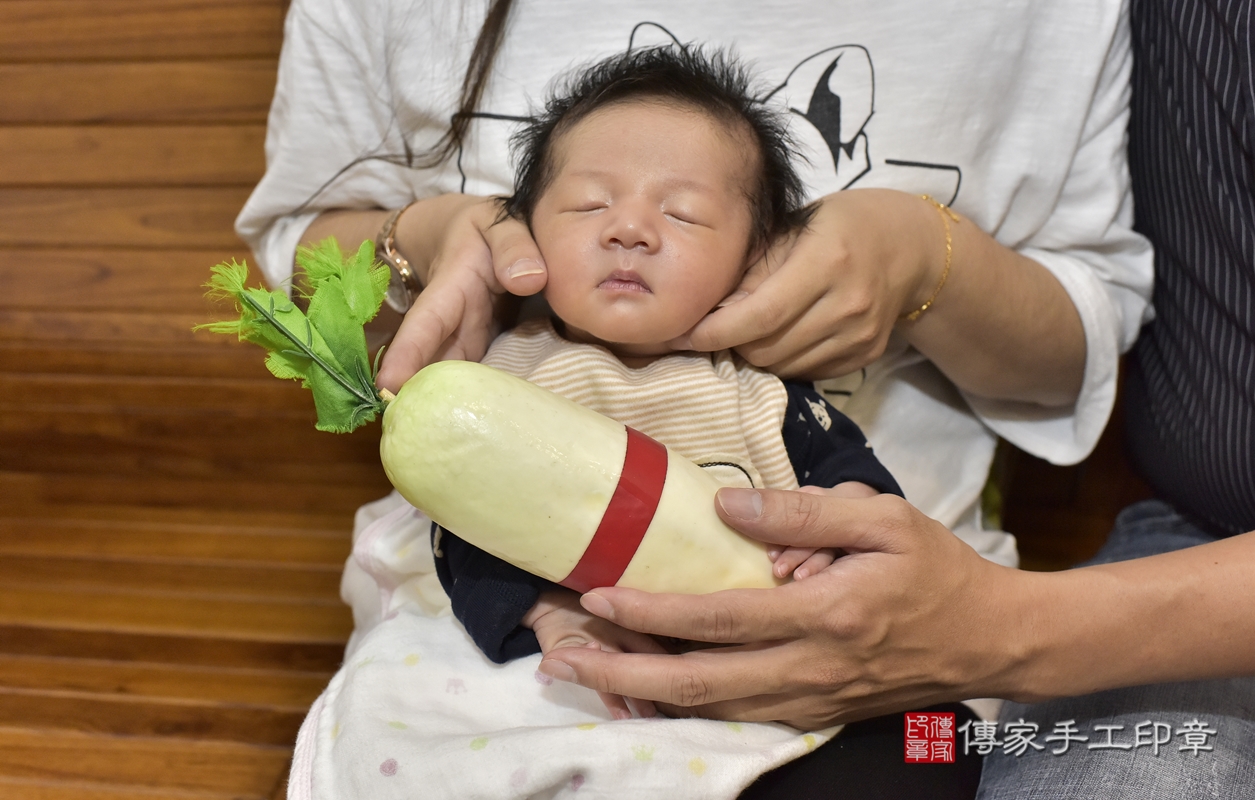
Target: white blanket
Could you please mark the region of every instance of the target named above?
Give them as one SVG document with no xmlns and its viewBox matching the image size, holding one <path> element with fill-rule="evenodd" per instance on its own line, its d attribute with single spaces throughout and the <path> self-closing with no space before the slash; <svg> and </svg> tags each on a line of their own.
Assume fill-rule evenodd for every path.
<svg viewBox="0 0 1255 800">
<path fill-rule="evenodd" d="M 496 666 L 483 656 L 453 616 L 435 573 L 429 544 L 430 520 L 395 494 L 360 509 L 355 525 L 353 554 L 346 567 L 341 593 L 354 610 L 356 629 L 343 666 L 311 709 L 299 733 L 288 790 L 290 800 L 386 800 L 390 798 L 734 798 L 760 774 L 804 754 L 830 738 L 837 729 L 805 734 L 785 725 L 663 719 L 612 720 L 593 691 L 552 680 L 536 672 L 539 655 Z"/>
</svg>

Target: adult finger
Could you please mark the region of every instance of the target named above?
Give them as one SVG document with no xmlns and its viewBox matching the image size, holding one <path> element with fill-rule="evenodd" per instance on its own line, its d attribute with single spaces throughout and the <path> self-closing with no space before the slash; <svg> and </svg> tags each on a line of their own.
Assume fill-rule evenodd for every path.
<svg viewBox="0 0 1255 800">
<path fill-rule="evenodd" d="M 954 691 L 933 683 L 906 685 L 889 690 L 882 686 L 871 686 L 852 670 L 827 675 L 822 683 L 799 681 L 791 688 L 779 693 L 728 699 L 697 707 L 685 708 L 659 703 L 657 709 L 670 716 L 697 716 L 713 719 L 753 722 L 782 722 L 804 730 L 812 730 L 924 707 L 957 699 Z"/>
<path fill-rule="evenodd" d="M 783 722 L 804 730 L 814 730 L 834 724 L 836 715 L 825 707 L 816 708 L 816 698 L 811 696 L 799 697 L 796 692 L 739 698 L 691 707 L 657 703 L 655 709 L 669 717 L 684 718 L 696 717 L 719 720 L 745 722 Z"/>
<path fill-rule="evenodd" d="M 678 349 L 689 349 L 707 352 L 731 348 L 769 337 L 789 325 L 800 316 L 823 295 L 823 287 L 812 281 L 797 278 L 786 267 L 767 277 L 742 299 L 717 309 L 698 322 L 685 336 L 673 343 Z"/>
<path fill-rule="evenodd" d="M 831 332 L 818 328 L 806 329 L 795 325 L 770 337 L 735 347 L 737 353 L 752 365 L 766 369 L 783 378 L 807 378 L 813 380 L 838 377 L 857 371 L 882 355 L 888 342 L 891 329 L 877 330 L 860 326 L 851 326 L 849 330 Z"/>
<path fill-rule="evenodd" d="M 492 254 L 493 266 L 497 279 L 507 292 L 520 296 L 529 296 L 542 290 L 547 283 L 547 271 L 544 261 L 528 227 L 523 223 L 511 217 L 498 221 L 494 218 L 481 232 Z"/>
<path fill-rule="evenodd" d="M 781 693 L 790 683 L 788 676 L 794 660 L 768 645 L 750 645 L 676 655 L 617 654 L 586 648 L 563 648 L 547 653 L 539 668 L 542 673 L 559 680 L 569 681 L 602 692 L 649 700 L 674 706 L 693 707 L 749 696 Z"/>
<path fill-rule="evenodd" d="M 428 364 L 433 363 L 446 343 L 456 332 L 466 313 L 465 295 L 450 281 L 438 279 L 417 296 L 413 306 L 406 314 L 392 342 L 385 352 L 377 377 L 377 385 L 394 393 L 411 377 Z"/>
<path fill-rule="evenodd" d="M 751 364 L 780 373 L 781 368 L 789 370 L 790 375 L 804 374 L 831 362 L 841 362 L 841 374 L 853 371 L 869 363 L 882 354 L 893 329 L 892 320 L 886 321 L 881 318 L 881 307 L 872 296 L 855 287 L 837 294 L 830 292 L 818 297 L 800 314 L 767 336 L 736 346 L 737 352 Z"/>
<path fill-rule="evenodd" d="M 631 630 L 649 634 L 719 644 L 771 641 L 804 634 L 809 629 L 807 609 L 812 607 L 796 595 L 793 583 L 773 589 L 734 589 L 703 595 L 673 594 L 657 594 L 616 587 L 599 588 L 581 597 L 581 604 L 587 611 Z"/>
<path fill-rule="evenodd" d="M 869 551 L 898 553 L 903 551 L 903 535 L 911 529 L 931 522 L 901 498 L 893 495 L 879 495 L 871 498 L 849 499 L 792 491 L 744 489 L 723 487 L 716 494 L 716 511 L 726 523 L 740 532 L 759 541 L 788 546 L 841 549 L 852 553 Z"/>
<path fill-rule="evenodd" d="M 632 711 L 634 707 L 637 715 L 642 718 L 650 718 L 658 716 L 657 706 L 650 700 L 628 697 L 622 695 L 599 691 L 598 695 L 607 709 L 616 720 L 630 719 L 633 715 Z M 602 648 L 608 652 L 619 653 L 624 651 L 612 648 Z M 593 648 L 598 647 L 597 643 L 591 643 L 586 647 Z M 565 647 L 569 645 L 561 645 Z"/>
</svg>

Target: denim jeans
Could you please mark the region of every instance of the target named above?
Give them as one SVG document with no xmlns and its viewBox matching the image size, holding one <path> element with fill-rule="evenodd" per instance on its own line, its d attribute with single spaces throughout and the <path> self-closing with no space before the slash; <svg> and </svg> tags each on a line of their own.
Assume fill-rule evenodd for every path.
<svg viewBox="0 0 1255 800">
<path fill-rule="evenodd" d="M 1141 686 L 1029 705 L 1006 703 L 997 730 L 983 729 L 987 748 L 978 800 L 1090 800 L 1172 800 L 1210 798 L 1255 800 L 1255 677 Z M 1195 526 L 1161 501 L 1144 501 L 1123 510 L 1107 543 L 1090 564 L 1107 563 L 1172 551 L 1216 540 L 1216 536 Z M 969 742 L 977 740 L 968 730 Z"/>
</svg>

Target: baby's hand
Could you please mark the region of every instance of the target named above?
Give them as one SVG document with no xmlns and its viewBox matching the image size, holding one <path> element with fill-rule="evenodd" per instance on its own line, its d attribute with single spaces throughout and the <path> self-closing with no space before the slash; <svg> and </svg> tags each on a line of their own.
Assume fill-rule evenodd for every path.
<svg viewBox="0 0 1255 800">
<path fill-rule="evenodd" d="M 821 571 L 832 563 L 836 557 L 836 551 L 830 548 L 816 549 L 789 546 L 782 549 L 772 549 L 767 552 L 774 562 L 773 573 L 778 579 L 791 575 L 795 581 L 800 581 Z"/>
<path fill-rule="evenodd" d="M 534 631 L 544 654 L 563 647 L 592 647 L 611 652 L 663 654 L 667 652 L 653 637 L 624 628 L 587 612 L 579 604 L 579 594 L 571 590 L 555 589 L 543 593 L 537 603 L 523 619 L 522 624 Z M 626 697 L 599 692 L 602 701 L 616 719 L 628 719 L 633 716 Z M 657 716 L 653 703 L 647 700 L 631 699 L 641 717 Z"/>
<path fill-rule="evenodd" d="M 768 555 L 774 563 L 773 573 L 776 577 L 783 578 L 791 574 L 794 580 L 800 581 L 823 570 L 835 560 L 837 553 L 833 548 L 818 548 L 790 547 L 769 549 Z M 799 491 L 845 498 L 862 498 L 875 496 L 879 493 L 873 488 L 861 482 L 848 481 L 829 488 L 809 486 L 801 487 Z"/>
</svg>

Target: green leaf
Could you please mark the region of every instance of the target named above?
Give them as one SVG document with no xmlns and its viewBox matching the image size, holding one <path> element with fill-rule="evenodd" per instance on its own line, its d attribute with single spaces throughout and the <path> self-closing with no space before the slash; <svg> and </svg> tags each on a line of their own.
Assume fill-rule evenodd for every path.
<svg viewBox="0 0 1255 800">
<path fill-rule="evenodd" d="M 330 285 L 340 284 L 336 290 L 343 296 L 351 318 L 357 325 L 364 325 L 376 316 L 383 301 L 389 280 L 389 269 L 375 261 L 373 242 L 364 241 L 353 256 L 345 258 L 335 238 L 328 238 L 314 246 L 297 248 L 297 263 L 306 273 L 311 293 L 316 295 Z"/>
<path fill-rule="evenodd" d="M 345 377 L 356 381 L 357 364 L 369 364 L 366 342 L 362 324 L 355 321 L 342 290 L 342 283 L 336 279 L 322 285 L 311 298 L 307 314 L 309 321 L 322 337 L 335 360 L 344 368 Z"/>
<path fill-rule="evenodd" d="M 312 291 L 308 313 L 309 318 L 325 339 L 339 363 L 346 368 L 346 375 L 364 391 L 374 393 L 373 370 L 369 364 L 365 338 L 362 326 L 375 317 L 382 303 L 389 276 L 387 268 L 375 263 L 373 243 L 365 240 L 352 257 L 345 258 L 335 238 L 329 238 L 312 247 L 298 248 L 297 262 L 305 271 Z"/>
<path fill-rule="evenodd" d="M 363 400 L 359 397 L 344 390 L 337 380 L 323 371 L 311 371 L 305 385 L 313 391 L 317 416 L 316 429 L 336 433 L 347 433 L 375 418 L 373 402 Z M 367 415 L 358 410 L 364 406 L 371 411 Z"/>
<path fill-rule="evenodd" d="M 285 351 L 273 351 L 268 354 L 265 363 L 269 371 L 276 377 L 282 379 L 299 379 L 304 380 L 311 362 L 304 354 L 297 351 L 289 350 Z"/>
<path fill-rule="evenodd" d="M 354 320 L 360 325 L 364 325 L 376 316 L 382 303 L 390 276 L 387 267 L 376 263 L 373 242 L 364 241 L 355 254 L 344 262 L 340 278 L 345 299 Z"/>
<path fill-rule="evenodd" d="M 270 350 L 265 363 L 272 374 L 283 379 L 296 379 L 313 391 L 319 429 L 345 433 L 371 420 L 383 409 L 383 402 L 373 384 L 362 327 L 344 296 L 342 275 L 345 263 L 337 246 L 323 242 L 319 254 L 320 283 L 311 299 L 310 312 L 307 316 L 282 292 L 246 287 L 247 266 L 233 261 L 215 266 L 208 286 L 210 297 L 234 299 L 240 318 L 197 326 L 217 333 L 232 334 Z M 369 262 L 361 263 L 362 248 L 354 258 L 351 272 L 369 272 Z M 333 270 L 332 260 L 339 259 L 340 265 Z M 367 252 L 367 258 L 373 257 L 373 248 Z"/>
</svg>

